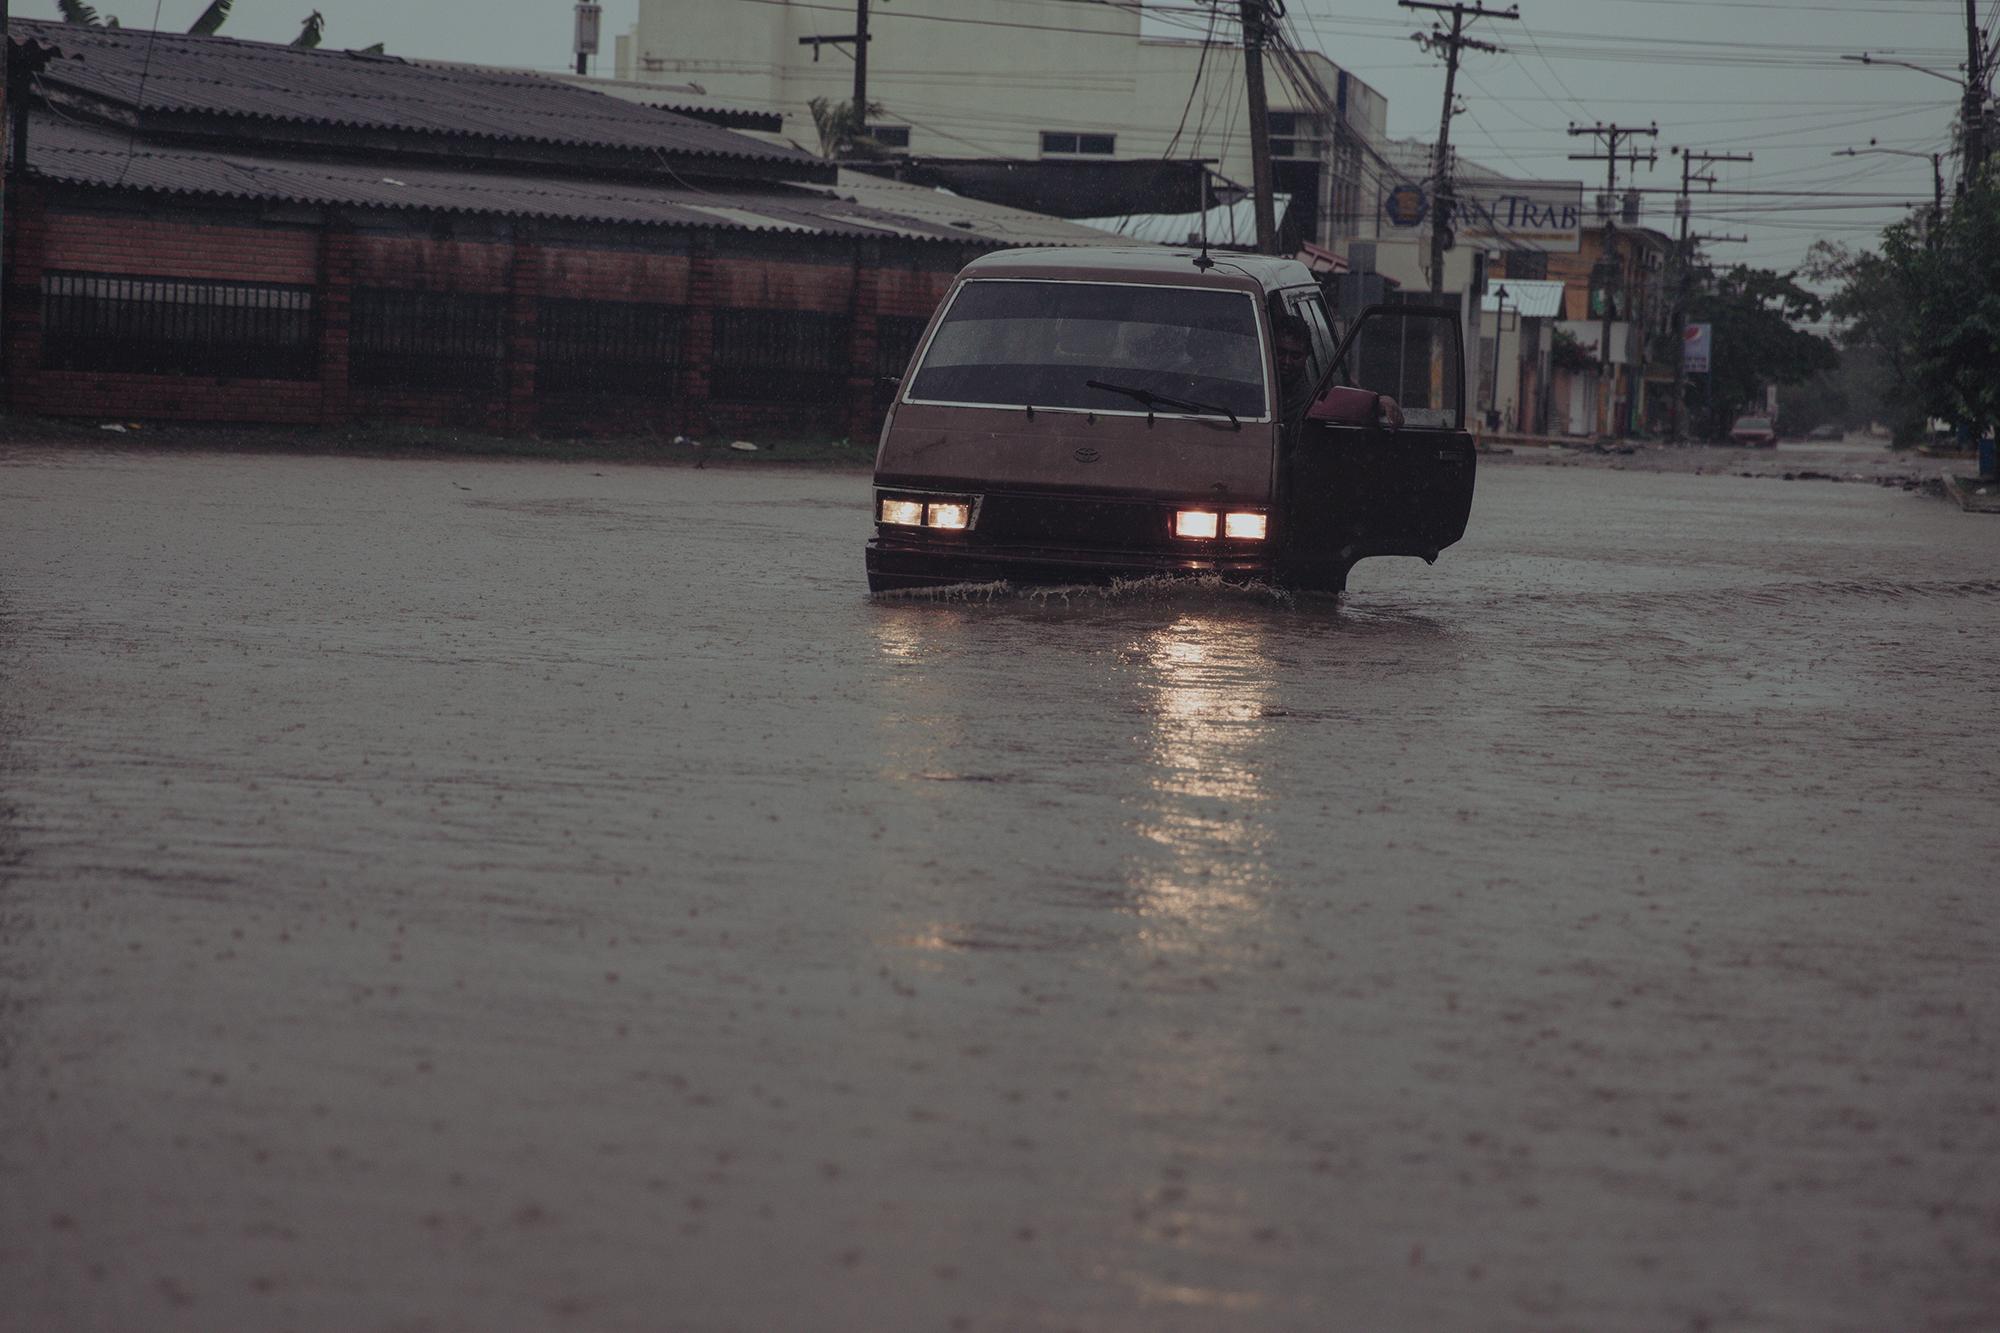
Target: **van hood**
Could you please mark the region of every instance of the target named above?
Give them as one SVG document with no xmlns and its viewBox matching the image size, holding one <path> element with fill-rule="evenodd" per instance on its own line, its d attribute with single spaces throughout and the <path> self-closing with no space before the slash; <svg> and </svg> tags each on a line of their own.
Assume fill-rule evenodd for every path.
<svg viewBox="0 0 2000 1333">
<path fill-rule="evenodd" d="M 1111 494 L 1133 499 L 1203 499 L 1257 505 L 1270 503 L 1275 457 L 1275 426 L 1269 422 L 1244 421 L 1238 430 L 1225 418 L 1183 418 L 1119 414 L 1024 409 L 899 404 L 885 432 L 876 461 L 876 484 L 978 492 L 999 489 Z"/>
</svg>

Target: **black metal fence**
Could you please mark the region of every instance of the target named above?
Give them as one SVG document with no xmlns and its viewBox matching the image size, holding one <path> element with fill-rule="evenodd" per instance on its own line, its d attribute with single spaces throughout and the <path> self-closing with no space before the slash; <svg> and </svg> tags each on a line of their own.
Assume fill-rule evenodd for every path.
<svg viewBox="0 0 2000 1333">
<path fill-rule="evenodd" d="M 43 275 L 43 365 L 45 369 L 300 380 L 317 377 L 318 339 L 314 293 L 306 287 L 209 280 L 52 271 Z"/>
<path fill-rule="evenodd" d="M 504 296 L 356 287 L 350 304 L 350 383 L 359 387 L 392 387 L 465 392 L 498 390 L 504 379 Z"/>
<path fill-rule="evenodd" d="M 849 370 L 849 319 L 843 315 L 814 312 L 734 309 L 717 311 L 714 317 L 714 344 L 710 391 L 713 398 L 728 400 L 782 402 L 833 402 L 844 398 Z"/>
<path fill-rule="evenodd" d="M 569 299 L 543 299 L 538 305 L 536 382 L 538 391 L 566 393 L 591 392 L 670 398 L 674 393 L 684 325 L 684 311 L 676 306 Z"/>
<path fill-rule="evenodd" d="M 51 270 L 43 276 L 42 364 L 46 369 L 303 380 L 319 375 L 321 321 L 312 287 Z M 349 301 L 349 382 L 352 386 L 480 393 L 504 388 L 508 350 L 505 296 L 359 286 Z M 549 298 L 537 304 L 536 381 L 538 392 L 667 397 L 673 395 L 683 350 L 686 309 L 670 305 Z M 715 312 L 710 396 L 725 401 L 834 404 L 844 400 L 850 375 L 850 318 L 840 313 L 726 308 Z M 902 375 L 928 320 L 892 316 L 879 319 L 872 372 L 880 378 Z"/>
</svg>

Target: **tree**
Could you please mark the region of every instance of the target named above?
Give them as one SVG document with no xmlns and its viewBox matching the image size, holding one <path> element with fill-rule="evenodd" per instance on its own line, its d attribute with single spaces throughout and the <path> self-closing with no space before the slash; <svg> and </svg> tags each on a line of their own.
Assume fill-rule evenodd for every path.
<svg viewBox="0 0 2000 1333">
<path fill-rule="evenodd" d="M 188 30 L 191 35 L 214 35 L 228 18 L 233 0 L 212 0 Z"/>
<path fill-rule="evenodd" d="M 119 21 L 114 17 L 102 20 L 93 7 L 83 0 L 57 0 L 59 14 L 66 23 L 88 26 L 101 26 L 116 28 L 120 26 Z"/>
<path fill-rule="evenodd" d="M 1858 424 L 1858 418 L 1886 421 L 1898 446 L 1914 444 L 1922 438 L 1927 415 L 1913 372 L 1915 314 L 1887 261 L 1873 252 L 1856 253 L 1836 242 L 1820 241 L 1810 250 L 1806 270 L 1811 279 L 1837 287 L 1826 308 L 1835 321 L 1835 337 L 1842 350 L 1842 382 L 1850 407 L 1849 424 Z"/>
<path fill-rule="evenodd" d="M 867 134 L 867 119 L 883 112 L 882 104 L 872 102 L 859 111 L 851 101 L 834 103 L 823 97 L 815 97 L 808 104 L 820 143 L 821 156 L 831 159 L 884 156 L 884 150 Z"/>
<path fill-rule="evenodd" d="M 1596 373 L 1599 368 L 1599 361 L 1593 350 L 1585 347 L 1575 335 L 1557 326 L 1552 332 L 1551 365 L 1555 369 L 1573 373 Z"/>
<path fill-rule="evenodd" d="M 1797 384 L 1779 389 L 1779 417 L 1788 431 L 1807 431 L 1824 424 L 1833 424 L 1848 430 L 1877 423 L 1887 423 L 1902 432 L 1908 412 L 1893 401 L 1890 394 L 1892 379 L 1878 351 L 1870 346 L 1845 343 L 1836 333 L 1839 363 L 1835 369 L 1816 373 Z M 1921 416 L 1916 419 L 1916 429 L 1921 427 Z"/>
<path fill-rule="evenodd" d="M 1713 326 L 1709 384 L 1699 391 L 1690 385 L 1690 413 L 1706 408 L 1705 432 L 1710 439 L 1723 439 L 1736 415 L 1762 401 L 1766 384 L 1797 384 L 1818 372 L 1832 370 L 1839 364 L 1836 349 L 1828 339 L 1797 327 L 1799 323 L 1819 320 L 1826 312 L 1822 299 L 1796 282 L 1797 275 L 1737 265 L 1723 271 L 1707 270 L 1691 303 L 1688 321 Z"/>
<path fill-rule="evenodd" d="M 122 26 L 116 16 L 101 16 L 87 0 L 57 0 L 58 13 L 64 22 L 81 26 L 94 26 L 116 29 Z M 190 35 L 210 36 L 217 33 L 229 17 L 234 0 L 212 0 L 188 30 Z M 299 35 L 289 45 L 310 50 L 320 45 L 324 29 L 324 18 L 316 9 L 306 18 Z M 382 54 L 382 43 L 364 49 L 369 53 Z"/>
<path fill-rule="evenodd" d="M 1975 182 L 1957 199 L 1930 242 L 1921 241 L 1906 224 L 1885 231 L 1883 257 L 1910 306 L 1911 376 L 1924 404 L 1933 413 L 1969 426 L 1975 439 L 1984 437 L 2000 419 L 2000 268 L 2000 181 L 1990 174 Z"/>
<path fill-rule="evenodd" d="M 1830 303 L 1846 346 L 1871 348 L 1888 364 L 1891 400 L 1899 406 L 1898 441 L 1908 443 L 1921 437 L 1926 420 L 1941 417 L 1966 425 L 1979 437 L 2000 419 L 2000 298 L 2000 180 L 1990 173 L 1965 190 L 1933 230 L 1912 219 L 1885 229 L 1880 252 L 1853 254 L 1832 246 L 1817 252 L 1827 274 L 1842 284 Z"/>
</svg>

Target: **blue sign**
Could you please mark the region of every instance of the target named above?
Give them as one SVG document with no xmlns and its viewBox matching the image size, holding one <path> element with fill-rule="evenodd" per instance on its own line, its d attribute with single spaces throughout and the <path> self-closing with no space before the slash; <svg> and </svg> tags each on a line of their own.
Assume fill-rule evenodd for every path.
<svg viewBox="0 0 2000 1333">
<path fill-rule="evenodd" d="M 1384 213 L 1392 225 L 1399 227 L 1413 227 L 1422 223 L 1428 211 L 1428 205 L 1425 193 L 1420 187 L 1413 185 L 1401 185 L 1390 191 L 1384 203 Z"/>
</svg>

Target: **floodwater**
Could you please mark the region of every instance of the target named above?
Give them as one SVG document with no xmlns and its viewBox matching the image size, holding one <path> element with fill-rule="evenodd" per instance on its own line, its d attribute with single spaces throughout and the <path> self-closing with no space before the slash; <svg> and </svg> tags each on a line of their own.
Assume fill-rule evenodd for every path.
<svg viewBox="0 0 2000 1333">
<path fill-rule="evenodd" d="M 2000 1324 L 2000 939 L 1993 908 L 2000 521 L 1876 486 L 1486 465 L 1468 539 L 1438 563 L 1365 562 L 1343 603 L 1204 587 L 896 601 L 864 594 L 865 477 L 743 470 L 14 450 L 0 454 L 0 1327 L 9 1330 L 626 1330 L 1989 1329 Z"/>
</svg>

